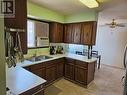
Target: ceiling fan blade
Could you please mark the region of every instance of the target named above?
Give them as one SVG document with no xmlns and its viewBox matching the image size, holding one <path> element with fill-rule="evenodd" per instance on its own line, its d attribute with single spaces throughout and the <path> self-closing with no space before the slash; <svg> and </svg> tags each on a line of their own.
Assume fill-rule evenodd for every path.
<svg viewBox="0 0 127 95">
<path fill-rule="evenodd" d="M 104 25 L 113 25 L 111 23 L 107 23 Z"/>
<path fill-rule="evenodd" d="M 125 25 L 121 24 L 116 24 L 116 26 L 121 27 L 125 27 Z"/>
</svg>

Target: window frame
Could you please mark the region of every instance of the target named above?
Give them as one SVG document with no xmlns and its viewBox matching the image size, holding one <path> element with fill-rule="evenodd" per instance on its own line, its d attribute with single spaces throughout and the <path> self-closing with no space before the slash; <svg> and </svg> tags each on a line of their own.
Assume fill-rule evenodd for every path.
<svg viewBox="0 0 127 95">
<path fill-rule="evenodd" d="M 27 18 L 27 22 L 28 20 L 35 21 L 36 21 L 44 23 L 48 23 L 50 26 L 50 22 L 48 21 L 44 21 L 39 19 L 28 17 Z M 28 49 L 32 49 L 43 48 L 49 48 L 51 46 L 40 46 L 42 47 L 37 46 L 37 41 L 35 41 L 36 46 L 34 47 L 28 47 Z M 27 30 L 27 32 L 28 32 L 28 31 Z M 35 37 L 36 39 L 36 36 Z M 48 36 L 48 38 L 49 38 L 49 37 Z M 28 40 L 28 39 L 27 38 L 27 40 Z M 50 45 L 50 42 L 49 43 Z M 27 44 L 28 46 L 28 43 Z"/>
</svg>

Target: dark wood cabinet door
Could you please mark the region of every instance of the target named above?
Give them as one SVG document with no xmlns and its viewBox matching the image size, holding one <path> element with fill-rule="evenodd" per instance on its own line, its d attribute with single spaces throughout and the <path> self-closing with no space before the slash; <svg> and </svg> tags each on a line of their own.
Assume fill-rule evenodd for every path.
<svg viewBox="0 0 127 95">
<path fill-rule="evenodd" d="M 63 24 L 58 23 L 57 26 L 58 34 L 57 32 L 58 39 L 57 39 L 59 43 L 63 43 Z"/>
<path fill-rule="evenodd" d="M 25 55 L 27 52 L 27 1 L 25 0 L 15 0 L 15 17 L 13 18 L 4 18 L 4 23 L 7 28 L 10 28 L 23 29 L 26 31 L 22 33 L 18 33 L 20 34 L 21 44 L 22 50 Z M 11 33 L 12 36 L 13 34 L 14 40 L 14 45 L 16 41 L 15 42 L 16 37 L 16 33 Z"/>
<path fill-rule="evenodd" d="M 95 62 L 93 62 L 89 64 L 88 65 L 88 71 L 87 84 L 88 84 L 92 81 L 94 80 L 95 70 L 95 66 L 97 62 L 96 60 Z"/>
<path fill-rule="evenodd" d="M 64 74 L 65 78 L 71 79 L 69 80 L 74 80 L 74 60 L 72 59 L 66 58 L 65 65 L 65 76 Z"/>
<path fill-rule="evenodd" d="M 81 30 L 81 24 L 79 23 L 75 24 L 72 24 L 72 30 L 73 42 L 75 44 L 80 44 L 80 40 Z"/>
<path fill-rule="evenodd" d="M 83 23 L 82 26 L 82 30 L 81 39 L 81 43 L 87 45 L 91 44 L 92 36 L 92 27 L 91 23 Z"/>
<path fill-rule="evenodd" d="M 46 78 L 46 73 L 45 68 L 40 68 L 42 69 L 32 70 L 31 72 L 44 79 Z"/>
<path fill-rule="evenodd" d="M 73 39 L 72 32 L 72 24 L 66 24 L 64 27 L 64 42 L 67 43 L 72 43 Z"/>
<path fill-rule="evenodd" d="M 75 81 L 79 83 L 84 84 L 84 85 L 87 84 L 87 69 L 81 66 L 75 66 Z"/>
<path fill-rule="evenodd" d="M 85 22 L 87 23 L 82 23 L 81 37 L 81 44 L 90 45 L 94 45 L 96 41 L 96 29 L 97 25 L 96 27 L 96 22 Z"/>
<path fill-rule="evenodd" d="M 63 59 L 58 59 L 56 65 L 56 76 L 57 74 L 56 78 L 60 78 L 63 77 L 64 71 L 64 59 L 62 58 Z"/>
<path fill-rule="evenodd" d="M 91 22 L 93 23 L 93 27 L 92 38 L 92 45 L 95 45 L 96 43 L 96 39 L 97 27 L 97 22 L 93 21 L 95 22 Z"/>
<path fill-rule="evenodd" d="M 46 69 L 46 77 L 47 83 L 50 83 L 56 79 L 56 69 L 55 64 L 54 66 L 47 68 Z"/>
<path fill-rule="evenodd" d="M 37 69 L 39 70 L 32 70 L 31 72 L 40 77 L 42 77 L 42 69 Z"/>
<path fill-rule="evenodd" d="M 50 27 L 49 31 L 50 37 L 50 42 L 57 43 L 62 43 L 63 41 L 63 24 L 58 23 L 54 22 L 52 22 L 51 24 L 50 22 Z"/>
</svg>

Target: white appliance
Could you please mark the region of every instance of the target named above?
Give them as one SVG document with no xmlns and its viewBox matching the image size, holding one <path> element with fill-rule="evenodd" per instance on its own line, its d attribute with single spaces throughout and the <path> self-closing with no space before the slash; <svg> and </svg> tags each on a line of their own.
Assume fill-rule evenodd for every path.
<svg viewBox="0 0 127 95">
<path fill-rule="evenodd" d="M 40 47 L 49 46 L 49 38 L 47 37 L 37 37 L 37 47 Z"/>
<path fill-rule="evenodd" d="M 124 68 L 126 69 L 126 73 L 124 77 L 122 78 L 126 78 L 124 80 L 124 91 L 123 95 L 127 95 L 127 46 L 126 44 L 124 55 Z"/>
</svg>

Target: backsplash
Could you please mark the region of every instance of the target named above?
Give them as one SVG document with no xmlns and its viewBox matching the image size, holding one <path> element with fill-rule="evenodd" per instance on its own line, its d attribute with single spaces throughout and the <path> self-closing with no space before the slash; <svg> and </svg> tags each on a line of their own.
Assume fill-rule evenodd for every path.
<svg viewBox="0 0 127 95">
<path fill-rule="evenodd" d="M 87 46 L 83 45 L 70 44 L 58 43 L 50 43 L 50 46 L 63 46 L 64 52 L 67 53 L 65 52 L 71 53 L 75 53 L 77 51 L 81 51 L 82 53 L 83 49 L 88 49 Z M 24 54 L 25 58 L 27 58 L 32 56 L 36 53 L 38 55 L 44 55 L 49 54 L 49 48 L 37 48 L 35 49 L 28 49 L 28 52 L 25 56 Z"/>
<path fill-rule="evenodd" d="M 68 48 L 68 52 L 71 53 L 76 53 L 76 51 L 84 52 L 83 51 L 84 49 L 88 49 L 88 47 L 84 45 L 71 44 L 69 44 Z"/>
<path fill-rule="evenodd" d="M 62 46 L 65 53 L 69 51 L 68 50 L 69 44 L 61 43 L 50 43 L 50 46 Z"/>
</svg>

